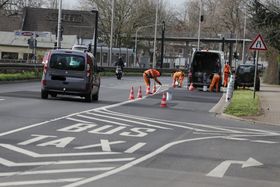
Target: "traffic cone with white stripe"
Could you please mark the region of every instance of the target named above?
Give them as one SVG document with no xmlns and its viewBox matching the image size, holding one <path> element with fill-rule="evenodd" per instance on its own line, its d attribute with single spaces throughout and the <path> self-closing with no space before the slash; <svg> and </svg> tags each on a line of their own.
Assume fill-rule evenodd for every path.
<svg viewBox="0 0 280 187">
<path fill-rule="evenodd" d="M 164 108 L 167 107 L 166 94 L 164 91 L 161 102 L 160 107 Z"/>
<path fill-rule="evenodd" d="M 130 100 L 134 100 L 134 92 L 133 85 L 130 90 L 129 99 Z"/>
<path fill-rule="evenodd" d="M 137 98 L 140 99 L 142 98 L 142 90 L 141 85 L 138 90 Z"/>
</svg>

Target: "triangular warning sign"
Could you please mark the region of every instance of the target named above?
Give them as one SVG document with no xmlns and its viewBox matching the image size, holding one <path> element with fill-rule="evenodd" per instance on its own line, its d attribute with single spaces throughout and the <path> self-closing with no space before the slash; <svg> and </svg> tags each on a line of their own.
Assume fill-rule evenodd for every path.
<svg viewBox="0 0 280 187">
<path fill-rule="evenodd" d="M 261 35 L 259 33 L 251 45 L 249 49 L 252 50 L 267 50 L 267 48 Z"/>
</svg>

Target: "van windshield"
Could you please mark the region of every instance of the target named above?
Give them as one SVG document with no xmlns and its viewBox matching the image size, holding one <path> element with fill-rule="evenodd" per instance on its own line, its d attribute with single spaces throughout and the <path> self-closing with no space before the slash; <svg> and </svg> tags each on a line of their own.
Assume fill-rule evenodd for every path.
<svg viewBox="0 0 280 187">
<path fill-rule="evenodd" d="M 62 70 L 66 70 L 83 71 L 85 68 L 85 60 L 83 56 L 74 55 L 70 54 L 54 54 L 51 56 L 50 63 L 50 68 Z"/>
<path fill-rule="evenodd" d="M 197 52 L 194 57 L 192 65 L 192 68 L 194 72 L 209 72 L 207 73 L 216 72 L 220 72 L 221 64 L 219 56 L 217 53 L 203 52 Z"/>
</svg>

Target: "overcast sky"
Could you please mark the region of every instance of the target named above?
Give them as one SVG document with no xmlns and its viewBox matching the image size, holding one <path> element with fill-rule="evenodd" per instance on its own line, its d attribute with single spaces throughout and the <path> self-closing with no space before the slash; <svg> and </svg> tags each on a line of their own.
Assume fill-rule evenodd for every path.
<svg viewBox="0 0 280 187">
<path fill-rule="evenodd" d="M 79 2 L 79 0 L 63 0 L 63 6 L 64 6 L 63 8 L 67 9 L 71 9 L 73 7 L 78 6 Z M 170 6 L 177 8 L 181 8 L 179 7 L 187 0 L 164 0 L 170 4 Z"/>
</svg>

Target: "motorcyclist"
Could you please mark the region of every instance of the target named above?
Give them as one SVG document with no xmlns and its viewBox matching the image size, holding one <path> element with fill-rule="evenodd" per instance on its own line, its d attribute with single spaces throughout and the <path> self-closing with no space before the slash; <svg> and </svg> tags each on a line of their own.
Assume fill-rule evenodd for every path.
<svg viewBox="0 0 280 187">
<path fill-rule="evenodd" d="M 115 66 L 117 66 L 121 67 L 122 72 L 123 72 L 124 64 L 122 57 L 119 57 L 118 61 L 115 63 Z"/>
</svg>

